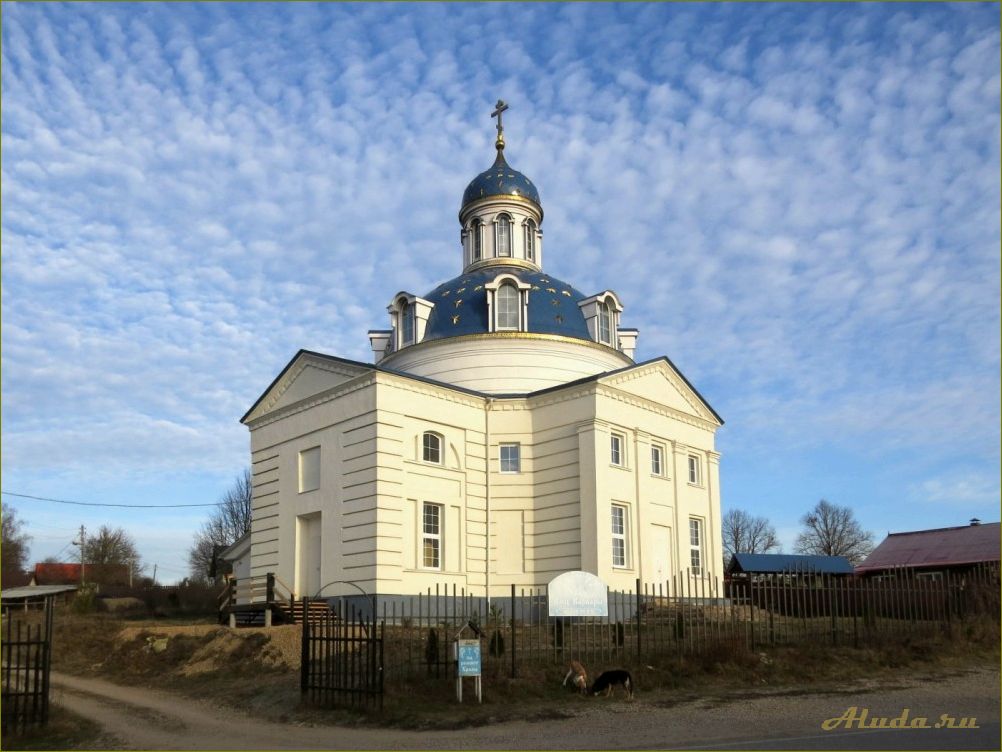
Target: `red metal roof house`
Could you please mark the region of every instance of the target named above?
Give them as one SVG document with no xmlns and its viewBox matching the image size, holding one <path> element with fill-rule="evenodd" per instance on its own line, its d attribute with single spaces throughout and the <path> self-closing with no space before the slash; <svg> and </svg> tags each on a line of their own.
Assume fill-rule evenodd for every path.
<svg viewBox="0 0 1002 752">
<path fill-rule="evenodd" d="M 81 580 L 81 565 L 77 563 L 65 563 L 44 562 L 35 564 L 33 576 L 30 585 L 79 585 Z"/>
<path fill-rule="evenodd" d="M 897 569 L 906 569 L 921 573 L 928 573 L 965 570 L 984 564 L 998 564 L 1000 560 L 1000 522 L 983 524 L 973 519 L 970 525 L 908 532 L 890 533 L 855 570 L 856 574 L 873 575 Z"/>
</svg>

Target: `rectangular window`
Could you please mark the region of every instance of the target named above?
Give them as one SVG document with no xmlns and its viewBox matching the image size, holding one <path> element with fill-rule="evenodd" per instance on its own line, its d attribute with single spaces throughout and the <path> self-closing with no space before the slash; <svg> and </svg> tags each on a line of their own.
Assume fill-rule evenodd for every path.
<svg viewBox="0 0 1002 752">
<path fill-rule="evenodd" d="M 405 304 L 402 314 L 402 344 L 413 344 L 415 337 L 415 331 L 414 306 L 409 304 Z"/>
<path fill-rule="evenodd" d="M 661 446 L 651 446 L 651 474 L 658 476 L 664 476 L 663 450 Z"/>
<path fill-rule="evenodd" d="M 701 470 L 699 457 L 694 455 L 688 455 L 688 481 L 690 484 L 699 485 L 701 484 Z"/>
<path fill-rule="evenodd" d="M 497 223 L 497 257 L 509 257 L 512 255 L 511 250 L 511 234 L 510 230 L 511 226 L 510 220 L 503 216 L 498 218 Z"/>
<path fill-rule="evenodd" d="M 605 344 L 612 345 L 611 332 L 611 311 L 607 304 L 601 303 L 598 310 L 599 341 Z"/>
<path fill-rule="evenodd" d="M 625 466 L 624 445 L 624 440 L 622 436 L 618 434 L 612 434 L 610 440 L 610 462 L 614 465 L 621 466 Z"/>
<path fill-rule="evenodd" d="M 425 502 L 422 511 L 422 567 L 430 569 L 441 569 L 442 554 L 441 547 L 441 535 L 442 509 L 441 505 Z"/>
<path fill-rule="evenodd" d="M 441 464 L 441 449 L 442 439 L 438 434 L 427 432 L 423 434 L 422 453 L 422 457 L 425 462 L 437 464 Z"/>
<path fill-rule="evenodd" d="M 520 473 L 520 446 L 518 443 L 500 444 L 500 471 L 503 473 Z"/>
<path fill-rule="evenodd" d="M 690 561 L 691 573 L 694 575 L 702 575 L 702 560 L 701 543 L 702 539 L 701 520 L 694 518 L 690 518 L 689 522 L 690 538 Z"/>
<path fill-rule="evenodd" d="M 626 567 L 628 559 L 627 534 L 627 512 L 626 507 L 614 504 L 611 508 L 612 563 L 614 567 Z"/>
<path fill-rule="evenodd" d="M 298 464 L 299 466 L 299 492 L 301 493 L 318 489 L 320 486 L 320 447 L 316 446 L 299 452 Z"/>
<path fill-rule="evenodd" d="M 500 330 L 518 330 L 520 322 L 520 295 L 516 287 L 510 284 L 502 284 L 496 294 L 497 320 L 496 328 Z"/>
</svg>

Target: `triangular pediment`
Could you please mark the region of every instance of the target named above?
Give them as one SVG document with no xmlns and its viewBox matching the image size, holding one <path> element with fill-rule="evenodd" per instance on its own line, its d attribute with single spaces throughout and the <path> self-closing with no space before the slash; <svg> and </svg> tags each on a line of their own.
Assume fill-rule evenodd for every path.
<svg viewBox="0 0 1002 752">
<path fill-rule="evenodd" d="M 300 351 L 292 360 L 241 420 L 245 423 L 250 422 L 270 413 L 277 411 L 337 387 L 350 380 L 374 370 L 374 366 L 307 351 Z"/>
<path fill-rule="evenodd" d="M 723 421 L 703 398 L 688 382 L 667 358 L 659 359 L 622 370 L 601 378 L 599 382 L 621 391 L 664 406 L 676 411 L 722 426 Z"/>
</svg>

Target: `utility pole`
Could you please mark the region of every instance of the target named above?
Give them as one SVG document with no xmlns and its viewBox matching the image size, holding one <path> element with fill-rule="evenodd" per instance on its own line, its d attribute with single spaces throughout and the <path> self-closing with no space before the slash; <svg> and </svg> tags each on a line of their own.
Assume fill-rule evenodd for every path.
<svg viewBox="0 0 1002 752">
<path fill-rule="evenodd" d="M 153 584 L 155 587 L 156 583 L 157 565 L 155 562 L 154 566 L 153 575 Z"/>
<path fill-rule="evenodd" d="M 86 535 L 85 526 L 81 524 L 80 528 L 78 541 L 72 541 L 72 544 L 80 547 L 81 575 L 80 583 L 82 586 L 85 582 L 85 544 L 86 540 L 85 535 Z"/>
</svg>

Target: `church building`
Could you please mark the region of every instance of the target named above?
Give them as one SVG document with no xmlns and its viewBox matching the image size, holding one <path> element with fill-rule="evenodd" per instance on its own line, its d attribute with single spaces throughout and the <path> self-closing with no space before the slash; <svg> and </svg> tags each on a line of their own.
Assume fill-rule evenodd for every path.
<svg viewBox="0 0 1002 752">
<path fill-rule="evenodd" d="M 505 596 L 511 587 L 543 586 L 562 572 L 580 570 L 596 574 L 612 589 L 633 589 L 638 579 L 653 586 L 683 575 L 719 587 L 722 574 L 719 460 L 713 441 L 723 421 L 666 356 L 634 362 L 639 330 L 623 326 L 628 304 L 610 289 L 586 293 L 544 271 L 543 204 L 534 182 L 506 162 L 502 114 L 507 105 L 497 103 L 496 161 L 467 185 L 459 211 L 459 275 L 426 291 L 399 291 L 388 300 L 389 328 L 368 331 L 374 359 L 370 364 L 301 349 L 241 420 L 250 429 L 253 487 L 250 575 L 274 574 L 300 597 L 366 594 L 385 599 L 451 585 L 475 596 Z"/>
</svg>

